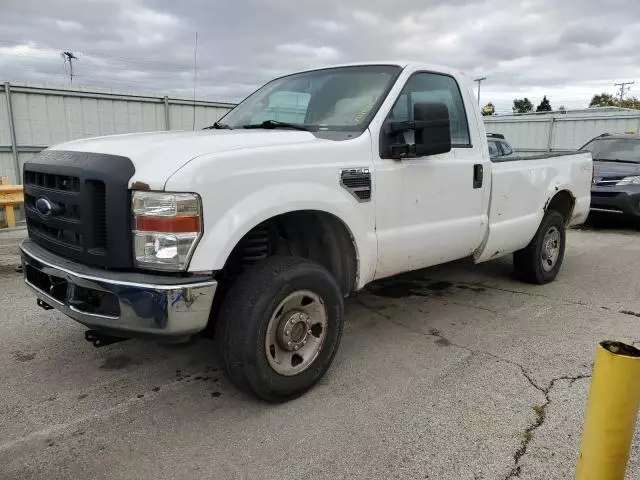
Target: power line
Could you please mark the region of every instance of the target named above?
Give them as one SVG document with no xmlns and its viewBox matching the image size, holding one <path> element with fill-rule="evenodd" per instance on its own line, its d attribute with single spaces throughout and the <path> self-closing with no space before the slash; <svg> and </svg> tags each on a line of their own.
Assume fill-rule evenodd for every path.
<svg viewBox="0 0 640 480">
<path fill-rule="evenodd" d="M 189 69 L 190 65 L 173 62 L 134 58 L 134 57 L 121 56 L 108 53 L 100 53 L 93 51 L 82 50 L 74 52 L 78 55 L 99 58 L 110 58 L 123 60 L 131 63 L 148 64 L 153 64 L 166 67 L 179 67 L 183 69 Z M 8 45 L 12 46 L 25 45 L 32 47 L 44 48 L 55 51 L 65 50 L 64 49 L 43 44 L 15 41 L 0 40 L 0 44 Z"/>
<path fill-rule="evenodd" d="M 56 60 L 52 58 L 38 57 L 38 56 L 19 54 L 11 54 L 0 52 L 0 55 L 4 55 L 10 59 L 19 58 L 25 58 L 43 61 L 53 63 L 55 63 L 59 65 L 59 60 Z"/>
<path fill-rule="evenodd" d="M 89 76 L 82 74 L 76 74 L 74 71 L 74 78 L 77 82 L 81 80 L 93 83 L 98 83 L 106 85 L 113 84 L 126 86 L 134 88 L 140 88 L 140 86 L 144 86 L 148 88 L 154 80 L 164 81 L 175 80 L 170 77 L 166 77 L 162 78 L 151 75 L 147 78 L 143 80 L 115 78 L 100 78 Z M 3 72 L 16 70 L 17 71 L 31 72 L 34 73 L 49 76 L 54 75 L 58 76 L 63 75 L 68 76 L 69 73 L 48 71 L 41 71 L 31 68 L 8 66 L 6 67 L 2 67 Z M 199 76 L 199 80 L 205 80 L 213 81 L 213 77 Z M 181 79 L 183 84 L 189 79 Z M 176 88 L 168 86 L 167 88 Z"/>
<path fill-rule="evenodd" d="M 26 59 L 52 63 L 57 63 L 60 61 L 49 57 L 50 58 L 32 55 L 27 55 L 19 53 L 13 54 L 2 52 L 0 52 L 0 57 L 4 57 L 8 59 Z M 109 62 L 111 63 L 127 65 L 128 63 L 145 65 L 147 63 L 143 62 L 127 61 L 119 59 L 110 59 Z M 172 70 L 184 72 L 190 67 L 185 67 L 174 65 L 173 66 Z M 94 56 L 86 56 L 88 57 L 79 56 L 78 60 L 82 58 L 86 58 L 90 60 L 101 60 L 101 58 Z M 162 66 L 162 69 L 158 68 L 155 70 L 167 70 L 167 67 Z"/>
</svg>

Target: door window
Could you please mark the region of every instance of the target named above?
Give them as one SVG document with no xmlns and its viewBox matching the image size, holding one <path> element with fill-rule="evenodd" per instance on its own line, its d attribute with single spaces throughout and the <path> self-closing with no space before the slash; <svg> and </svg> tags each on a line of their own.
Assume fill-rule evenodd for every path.
<svg viewBox="0 0 640 480">
<path fill-rule="evenodd" d="M 447 75 L 421 72 L 410 77 L 398 98 L 390 114 L 390 119 L 397 121 L 413 121 L 413 108 L 416 102 L 444 102 L 448 107 L 451 125 L 452 147 L 470 147 L 471 145 L 466 113 L 459 87 L 455 79 Z M 413 143 L 413 132 L 405 132 L 405 140 L 409 143 Z"/>
</svg>

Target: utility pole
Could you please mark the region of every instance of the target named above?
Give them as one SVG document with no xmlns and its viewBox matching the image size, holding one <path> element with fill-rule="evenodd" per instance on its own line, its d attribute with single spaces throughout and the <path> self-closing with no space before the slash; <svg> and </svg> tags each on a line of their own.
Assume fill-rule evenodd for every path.
<svg viewBox="0 0 640 480">
<path fill-rule="evenodd" d="M 68 61 L 69 67 L 70 82 L 72 85 L 74 76 L 73 69 L 73 60 L 77 60 L 78 59 L 72 52 L 68 51 L 65 51 L 61 54 L 65 63 L 65 68 Z"/>
<path fill-rule="evenodd" d="M 487 77 L 481 77 L 474 79 L 475 83 L 476 81 L 478 86 L 477 91 L 477 97 L 478 105 L 480 105 L 480 98 L 481 82 L 487 79 Z"/>
<path fill-rule="evenodd" d="M 614 86 L 619 86 L 620 88 L 620 102 L 622 102 L 625 94 L 629 91 L 631 87 L 624 88 L 628 85 L 632 85 L 636 82 L 632 81 L 626 81 L 628 82 L 615 83 Z"/>
</svg>

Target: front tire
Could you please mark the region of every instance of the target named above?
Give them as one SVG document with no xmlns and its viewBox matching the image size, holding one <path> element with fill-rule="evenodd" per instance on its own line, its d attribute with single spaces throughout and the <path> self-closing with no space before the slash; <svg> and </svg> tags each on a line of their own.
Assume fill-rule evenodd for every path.
<svg viewBox="0 0 640 480">
<path fill-rule="evenodd" d="M 344 310 L 343 298 L 339 287 L 330 273 L 320 265 L 306 259 L 287 256 L 275 256 L 264 260 L 242 274 L 232 286 L 223 303 L 218 324 L 220 328 L 218 339 L 222 366 L 231 382 L 240 389 L 267 401 L 276 403 L 293 399 L 303 394 L 322 378 L 330 366 L 337 350 L 343 332 Z"/>
<path fill-rule="evenodd" d="M 562 265 L 564 256 L 566 239 L 566 230 L 565 221 L 562 215 L 555 211 L 547 211 L 534 237 L 527 247 L 514 253 L 513 257 L 514 271 L 517 278 L 527 283 L 540 284 L 547 284 L 555 279 Z"/>
</svg>

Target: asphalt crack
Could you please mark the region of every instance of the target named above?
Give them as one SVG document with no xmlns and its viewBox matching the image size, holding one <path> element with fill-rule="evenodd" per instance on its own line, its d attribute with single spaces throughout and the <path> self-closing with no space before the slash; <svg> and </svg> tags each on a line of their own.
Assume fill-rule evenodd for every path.
<svg viewBox="0 0 640 480">
<path fill-rule="evenodd" d="M 477 355 L 483 354 L 500 361 L 502 361 L 518 367 L 524 373 L 524 367 L 514 361 L 498 356 L 493 353 L 482 350 L 476 350 L 464 345 L 453 342 L 449 339 L 441 334 L 440 330 L 433 328 L 426 332 L 412 328 L 404 323 L 396 320 L 391 316 L 372 307 L 360 299 L 356 299 L 356 303 L 373 313 L 402 328 L 416 334 L 437 339 L 436 342 L 439 346 L 453 346 L 464 350 L 472 354 Z M 528 375 L 524 375 L 535 388 L 540 389 Z M 419 308 L 416 310 L 424 314 L 429 313 Z"/>
<path fill-rule="evenodd" d="M 482 350 L 476 350 L 466 346 L 455 343 L 441 334 L 439 330 L 434 328 L 426 332 L 414 329 L 405 324 L 394 319 L 389 315 L 383 313 L 368 305 L 364 301 L 357 299 L 358 304 L 394 324 L 414 333 L 429 337 L 436 338 L 436 343 L 450 345 L 464 350 L 474 355 L 485 355 L 516 367 L 531 386 L 544 395 L 544 403 L 540 405 L 534 405 L 532 408 L 534 412 L 534 419 L 524 431 L 521 442 L 513 456 L 514 465 L 504 478 L 504 480 L 519 478 L 522 467 L 519 463 L 526 454 L 530 443 L 533 439 L 534 432 L 543 425 L 546 419 L 547 409 L 551 403 L 550 395 L 557 382 L 568 379 L 570 386 L 577 380 L 591 377 L 591 374 L 582 374 L 573 376 L 565 375 L 553 378 L 546 387 L 540 386 L 532 377 L 525 367 L 517 362 Z M 417 310 L 423 313 L 428 313 L 421 310 Z"/>
<path fill-rule="evenodd" d="M 542 388 L 532 381 L 529 376 L 525 373 L 525 369 L 521 367 L 523 374 L 532 385 L 544 394 L 545 398 L 545 402 L 541 405 L 533 406 L 535 416 L 533 422 L 527 427 L 523 433 L 521 442 L 518 448 L 513 455 L 514 465 L 504 478 L 504 480 L 509 480 L 515 478 L 519 478 L 522 470 L 520 463 L 522 458 L 527 453 L 530 442 L 532 441 L 534 432 L 543 425 L 546 419 L 547 409 L 551 403 L 550 394 L 557 382 L 564 380 L 569 380 L 571 385 L 577 380 L 591 377 L 590 373 L 574 376 L 563 375 L 552 379 L 546 387 Z"/>
<path fill-rule="evenodd" d="M 572 300 L 563 298 L 559 298 L 547 295 L 536 293 L 529 292 L 521 290 L 516 290 L 498 287 L 489 285 L 482 283 L 474 283 L 471 285 L 482 287 L 487 289 L 528 296 L 548 299 L 572 305 L 588 306 L 588 303 L 580 301 Z"/>
</svg>

